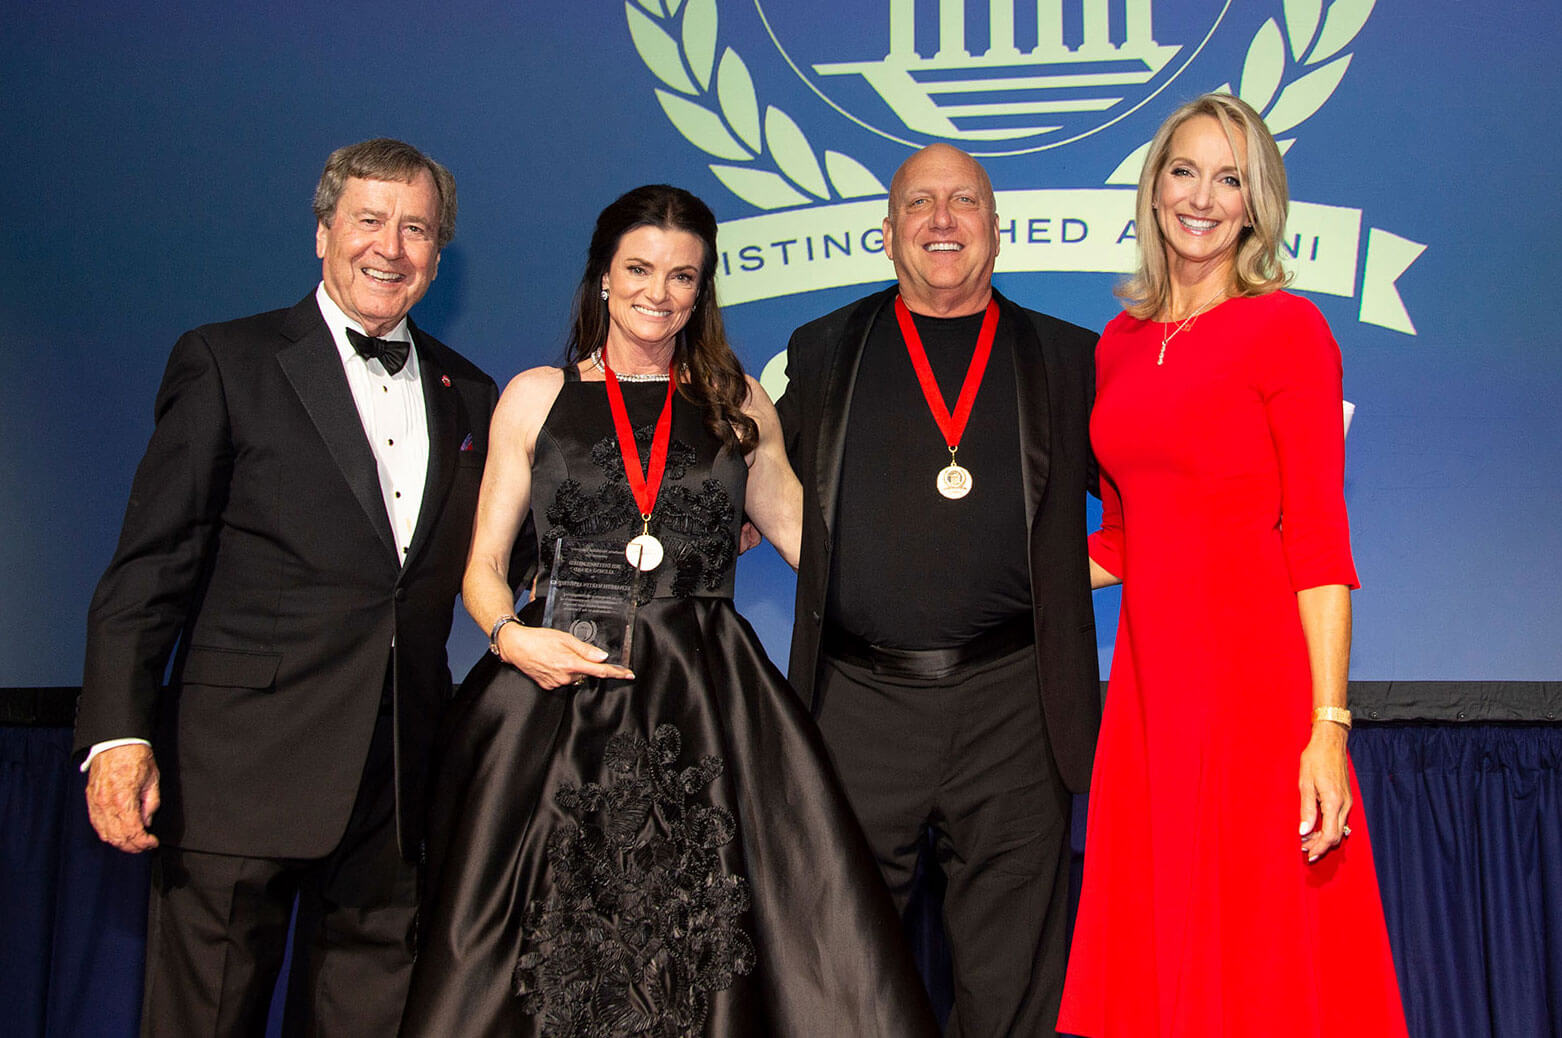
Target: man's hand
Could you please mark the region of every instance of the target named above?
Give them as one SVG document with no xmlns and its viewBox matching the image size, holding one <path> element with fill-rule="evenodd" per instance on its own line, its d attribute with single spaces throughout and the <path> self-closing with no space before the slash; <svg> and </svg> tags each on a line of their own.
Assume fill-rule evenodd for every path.
<svg viewBox="0 0 1562 1038">
<path fill-rule="evenodd" d="M 745 521 L 740 529 L 738 553 L 742 554 L 755 547 L 763 541 L 763 537 L 751 521 Z"/>
<path fill-rule="evenodd" d="M 147 829 L 160 805 L 159 771 L 150 747 L 142 744 L 129 744 L 108 749 L 94 758 L 89 768 L 86 797 L 91 823 L 103 841 L 127 853 L 138 853 L 158 846 L 158 841 Z"/>
</svg>

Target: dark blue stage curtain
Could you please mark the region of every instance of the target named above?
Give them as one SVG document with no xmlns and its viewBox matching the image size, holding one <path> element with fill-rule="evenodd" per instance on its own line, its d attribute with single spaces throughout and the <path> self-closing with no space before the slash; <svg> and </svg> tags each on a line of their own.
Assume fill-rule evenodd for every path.
<svg viewBox="0 0 1562 1038">
<path fill-rule="evenodd" d="M 1359 725 L 1350 742 L 1372 835 L 1391 941 L 1413 1038 L 1562 1038 L 1562 727 L 1551 725 L 1420 724 Z M 137 1033 L 147 879 L 146 858 L 121 855 L 98 842 L 85 819 L 82 777 L 69 765 L 69 729 L 0 726 L 0 1032 L 6 1035 L 109 1038 Z M 932 875 L 908 910 L 908 931 L 942 1004 L 947 1007 L 949 962 L 938 929 L 940 877 Z"/>
<path fill-rule="evenodd" d="M 1417 1038 L 1557 1038 L 1562 1035 L 1562 748 L 1562 728 L 1549 725 L 1363 725 L 1352 735 L 1351 750 L 1368 816 L 1388 926 L 1411 1035 Z"/>
<path fill-rule="evenodd" d="M 89 826 L 84 805 L 84 779 L 68 760 L 72 734 L 69 728 L 0 727 L 0 1034 L 57 1038 L 106 1038 L 135 1035 L 139 1016 L 148 878 L 147 858 L 127 856 L 102 844 Z"/>
</svg>

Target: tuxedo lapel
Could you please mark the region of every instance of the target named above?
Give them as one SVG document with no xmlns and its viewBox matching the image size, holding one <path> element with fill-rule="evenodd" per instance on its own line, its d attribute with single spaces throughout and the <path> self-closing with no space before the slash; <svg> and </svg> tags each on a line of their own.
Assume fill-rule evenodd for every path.
<svg viewBox="0 0 1562 1038">
<path fill-rule="evenodd" d="M 278 361 L 370 523 L 394 559 L 396 548 L 375 461 L 334 341 L 311 294 L 287 315 L 282 333 L 293 342 L 278 353 Z"/>
<path fill-rule="evenodd" d="M 1047 370 L 1048 354 L 1027 313 L 994 291 L 1000 306 L 1001 318 L 1014 328 L 1014 355 L 1022 468 L 1022 480 L 1028 528 L 1033 523 L 1041 503 L 1049 474 L 1051 461 L 1049 383 Z"/>
<path fill-rule="evenodd" d="M 454 475 L 454 462 L 458 446 L 455 440 L 458 432 L 456 394 L 445 372 L 419 330 L 409 323 L 418 358 L 426 415 L 429 445 L 427 470 L 417 524 L 408 552 L 407 564 L 412 565 L 431 536 Z"/>
<path fill-rule="evenodd" d="M 816 488 L 826 529 L 833 535 L 849 411 L 866 342 L 876 318 L 894 298 L 899 289 L 893 287 L 863 301 L 847 320 L 835 354 L 828 363 L 829 379 L 825 387 L 815 461 Z"/>
</svg>

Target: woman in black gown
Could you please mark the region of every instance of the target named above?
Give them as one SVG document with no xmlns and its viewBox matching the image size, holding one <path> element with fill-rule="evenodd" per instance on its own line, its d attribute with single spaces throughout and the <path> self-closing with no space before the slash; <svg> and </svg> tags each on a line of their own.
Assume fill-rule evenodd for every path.
<svg viewBox="0 0 1562 1038">
<path fill-rule="evenodd" d="M 495 649 L 469 676 L 452 711 L 433 800 L 421 951 L 402 1028 L 404 1035 L 912 1036 L 937 1033 L 880 877 L 809 718 L 730 599 L 744 513 L 795 567 L 802 495 L 784 454 L 774 406 L 727 346 L 714 293 L 716 220 L 701 201 L 681 189 L 651 185 L 627 193 L 599 215 L 577 296 L 567 367 L 524 371 L 508 385 L 495 412 L 464 593 L 466 606 Z M 629 670 L 611 665 L 599 649 L 538 623 L 543 605 L 534 599 L 514 622 L 506 566 L 528 509 L 538 528 L 542 571 L 534 588 L 546 589 L 558 538 L 612 545 L 615 554 L 643 533 L 657 542 L 642 561 Z"/>
</svg>

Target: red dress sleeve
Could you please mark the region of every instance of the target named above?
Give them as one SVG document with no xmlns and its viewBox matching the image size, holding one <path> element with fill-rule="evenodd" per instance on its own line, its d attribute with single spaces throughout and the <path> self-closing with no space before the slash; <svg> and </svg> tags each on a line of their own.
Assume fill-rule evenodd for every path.
<svg viewBox="0 0 1562 1038">
<path fill-rule="evenodd" d="M 1103 507 L 1101 527 L 1088 537 L 1088 553 L 1090 558 L 1118 579 L 1124 579 L 1123 550 L 1123 515 L 1120 495 L 1110 480 L 1102 472 L 1100 482 L 1100 490 Z"/>
<path fill-rule="evenodd" d="M 1087 545 L 1088 557 L 1121 581 L 1124 577 L 1124 537 L 1122 504 L 1119 492 L 1103 469 L 1099 474 L 1100 497 L 1103 504 L 1102 522 L 1099 530 L 1089 535 Z M 1101 367 L 1103 358 L 1120 333 L 1120 327 L 1127 319 L 1126 314 L 1119 314 L 1108 323 L 1097 343 L 1094 382 L 1098 394 L 1103 382 Z"/>
<path fill-rule="evenodd" d="M 1276 448 L 1281 486 L 1281 535 L 1292 590 L 1342 583 L 1351 588 L 1360 587 L 1351 554 L 1343 489 L 1344 449 L 1341 354 L 1321 313 L 1309 301 L 1286 294 L 1287 303 L 1266 349 L 1266 368 L 1261 385 L 1269 428 Z"/>
</svg>

